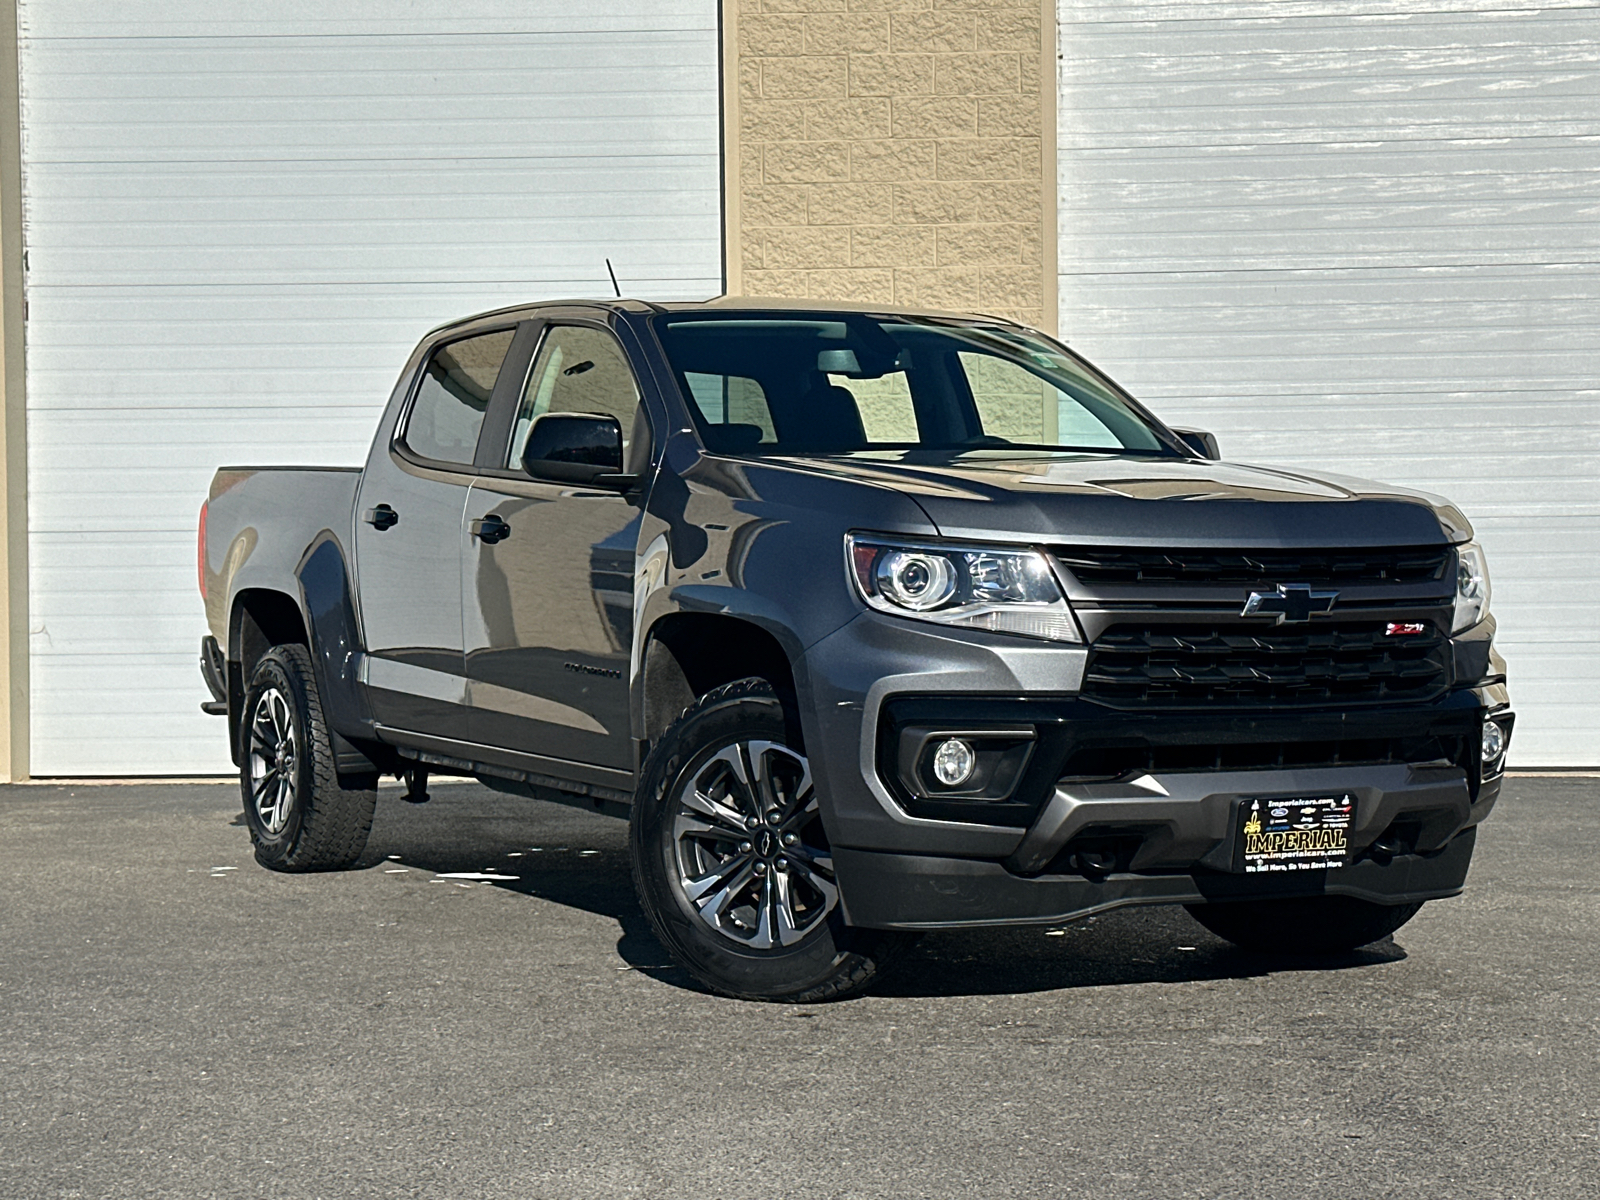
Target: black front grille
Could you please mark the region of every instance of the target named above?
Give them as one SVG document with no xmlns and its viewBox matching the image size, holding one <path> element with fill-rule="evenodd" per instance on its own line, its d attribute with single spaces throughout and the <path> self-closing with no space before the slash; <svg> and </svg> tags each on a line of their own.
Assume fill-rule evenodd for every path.
<svg viewBox="0 0 1600 1200">
<path fill-rule="evenodd" d="M 1385 624 L 1363 623 L 1289 630 L 1230 627 L 1112 627 L 1093 642 L 1081 694 L 1111 707 L 1300 706 L 1416 701 L 1430 698 L 1447 687 L 1447 641 L 1431 624 L 1423 635 L 1388 636 Z"/>
<path fill-rule="evenodd" d="M 1387 583 L 1421 583 L 1444 579 L 1451 561 L 1451 549 L 1444 547 L 1311 551 L 1153 551 L 1057 547 L 1055 557 L 1082 583 L 1153 583 L 1191 585 L 1295 582 L 1318 586 L 1380 585 Z"/>
</svg>

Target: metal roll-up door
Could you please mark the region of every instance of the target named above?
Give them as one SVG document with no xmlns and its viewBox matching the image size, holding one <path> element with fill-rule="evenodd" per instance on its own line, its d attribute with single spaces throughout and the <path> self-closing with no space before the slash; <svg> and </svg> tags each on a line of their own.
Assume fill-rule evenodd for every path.
<svg viewBox="0 0 1600 1200">
<path fill-rule="evenodd" d="M 1060 323 L 1065 336 L 1173 422 L 1214 429 L 1228 458 L 1363 475 L 1449 495 L 1468 513 L 1489 553 L 1496 612 L 1519 720 L 1512 761 L 1523 766 L 1600 763 L 1600 325 L 1600 12 L 1592 2 L 1524 7 L 1505 0 L 1429 0 L 1189 3 L 1154 0 L 1060 0 Z"/>
<path fill-rule="evenodd" d="M 195 582 L 195 516 L 218 463 L 360 464 L 383 403 L 412 344 L 431 325 L 478 310 L 537 298 L 610 293 L 607 256 L 628 293 L 651 298 L 705 297 L 721 290 L 717 0 L 469 0 L 385 0 L 359 5 L 228 0 L 24 0 L 20 7 L 27 300 L 33 774 L 182 773 L 229 770 L 222 722 L 199 714 L 198 638 L 206 631 Z"/>
</svg>

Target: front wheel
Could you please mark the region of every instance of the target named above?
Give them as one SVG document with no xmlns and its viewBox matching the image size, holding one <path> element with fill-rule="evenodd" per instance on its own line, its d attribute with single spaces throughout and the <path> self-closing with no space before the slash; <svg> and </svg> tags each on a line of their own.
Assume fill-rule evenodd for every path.
<svg viewBox="0 0 1600 1200">
<path fill-rule="evenodd" d="M 1243 949 L 1270 954 L 1327 954 L 1351 950 L 1375 942 L 1395 932 L 1421 910 L 1421 902 L 1390 906 L 1334 895 L 1185 906 L 1190 914 L 1209 931 Z"/>
<path fill-rule="evenodd" d="M 884 963 L 914 936 L 856 929 L 845 924 L 811 770 L 775 691 L 766 680 L 750 678 L 716 688 L 693 704 L 665 734 L 648 759 L 630 823 L 630 842 L 638 897 L 655 933 L 673 959 L 706 988 L 732 997 L 802 1003 L 841 998 L 868 987 Z"/>
</svg>

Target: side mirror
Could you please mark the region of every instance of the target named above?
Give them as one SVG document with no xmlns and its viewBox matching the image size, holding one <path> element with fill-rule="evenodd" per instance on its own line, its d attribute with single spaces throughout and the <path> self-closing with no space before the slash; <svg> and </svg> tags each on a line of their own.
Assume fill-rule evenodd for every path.
<svg viewBox="0 0 1600 1200">
<path fill-rule="evenodd" d="M 614 416 L 561 412 L 542 414 L 532 423 L 522 456 L 522 467 L 532 478 L 557 482 L 582 484 L 616 481 L 622 469 L 623 440 L 619 421 Z"/>
<path fill-rule="evenodd" d="M 1205 431 L 1173 428 L 1173 432 L 1193 451 L 1196 457 L 1209 460 L 1220 460 L 1220 452 L 1215 434 Z"/>
</svg>

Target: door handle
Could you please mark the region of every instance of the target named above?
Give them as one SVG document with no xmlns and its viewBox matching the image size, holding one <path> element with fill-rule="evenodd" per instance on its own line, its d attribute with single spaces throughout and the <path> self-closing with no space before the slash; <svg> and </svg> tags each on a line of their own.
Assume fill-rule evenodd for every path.
<svg viewBox="0 0 1600 1200">
<path fill-rule="evenodd" d="M 481 519 L 472 520 L 469 527 L 472 536 L 479 538 L 485 544 L 495 544 L 510 536 L 512 528 L 501 518 L 492 514 Z"/>
<path fill-rule="evenodd" d="M 363 512 L 363 520 L 374 527 L 379 531 L 384 531 L 399 523 L 399 515 L 392 507 L 385 503 Z"/>
</svg>

